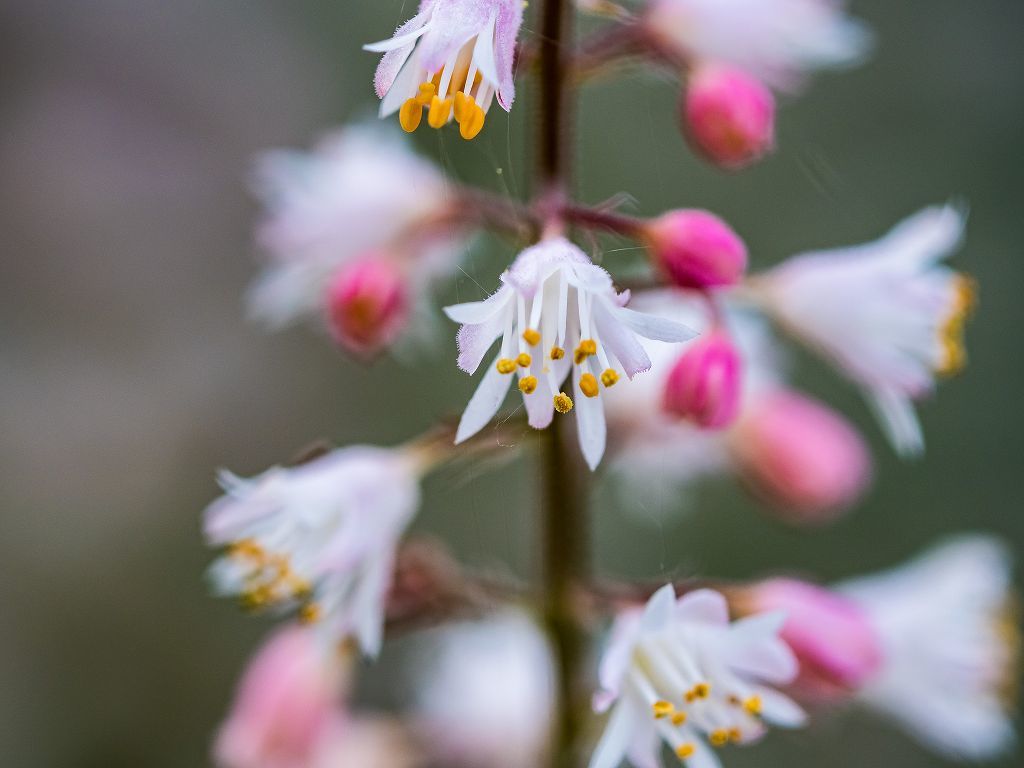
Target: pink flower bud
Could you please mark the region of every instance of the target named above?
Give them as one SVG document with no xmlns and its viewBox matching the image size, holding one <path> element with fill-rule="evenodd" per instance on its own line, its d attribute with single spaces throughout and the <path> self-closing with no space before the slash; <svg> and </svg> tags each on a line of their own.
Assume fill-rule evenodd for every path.
<svg viewBox="0 0 1024 768">
<path fill-rule="evenodd" d="M 699 289 L 734 285 L 741 280 L 747 265 L 747 250 L 742 240 L 722 219 L 706 211 L 691 209 L 668 212 L 648 223 L 644 229 L 644 235 L 654 261 L 669 281 L 681 287 Z"/>
<path fill-rule="evenodd" d="M 800 673 L 796 686 L 806 696 L 818 699 L 833 699 L 845 696 L 864 685 L 879 669 L 883 660 L 879 640 L 866 613 L 854 602 L 832 591 L 797 580 L 780 578 L 762 582 L 739 591 L 738 606 L 743 613 L 755 614 L 770 611 L 780 611 L 787 615 L 781 636 L 794 652 L 800 662 Z"/>
<path fill-rule="evenodd" d="M 344 347 L 359 354 L 372 353 L 393 342 L 405 325 L 408 313 L 407 293 L 402 274 L 390 259 L 374 255 L 369 255 L 342 267 L 329 284 L 327 298 L 328 324 L 334 338 Z"/>
<path fill-rule="evenodd" d="M 663 409 L 673 414 L 689 419 L 704 428 L 721 429 L 734 421 L 739 411 L 742 387 L 742 363 L 740 355 L 729 337 L 722 332 L 712 331 L 692 344 L 678 360 L 667 378 L 663 395 Z"/>
<path fill-rule="evenodd" d="M 729 440 L 742 476 L 770 503 L 780 508 L 792 522 L 813 523 L 830 519 L 854 502 L 863 492 L 870 480 L 871 462 L 867 448 L 857 431 L 838 414 L 814 400 L 792 392 L 779 391 L 759 397 L 750 406 Z"/>
<path fill-rule="evenodd" d="M 215 763 L 224 768 L 263 768 L 281 765 L 308 765 L 325 736 L 333 727 L 341 711 L 339 703 L 343 666 L 310 630 L 292 626 L 276 632 L 257 653 L 249 665 L 239 686 L 230 715 L 220 730 L 214 749 Z"/>
<path fill-rule="evenodd" d="M 694 71 L 690 78 L 683 105 L 683 120 L 686 133 L 692 146 L 709 160 L 726 169 L 736 170 L 751 164 L 765 155 L 774 147 L 775 98 L 767 87 L 741 70 L 716 66 L 703 66 Z"/>
</svg>

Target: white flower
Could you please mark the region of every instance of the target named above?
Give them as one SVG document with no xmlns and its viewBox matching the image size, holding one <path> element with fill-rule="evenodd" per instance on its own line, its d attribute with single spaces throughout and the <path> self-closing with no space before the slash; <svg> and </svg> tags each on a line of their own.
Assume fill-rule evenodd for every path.
<svg viewBox="0 0 1024 768">
<path fill-rule="evenodd" d="M 773 86 L 791 88 L 799 84 L 803 75 L 815 69 L 851 65 L 861 60 L 870 48 L 871 36 L 864 25 L 844 14 L 843 3 L 835 0 L 650 0 L 644 19 L 645 27 L 655 38 L 687 60 L 709 61 L 737 66 Z"/>
<path fill-rule="evenodd" d="M 356 125 L 325 137 L 312 152 L 277 150 L 261 155 L 255 169 L 254 190 L 266 209 L 256 235 L 259 244 L 271 261 L 251 290 L 248 300 L 251 314 L 275 329 L 303 317 L 324 314 L 329 280 L 341 266 L 366 255 L 393 259 L 409 277 L 409 285 L 423 293 L 431 279 L 454 269 L 460 250 L 460 235 L 441 225 L 452 206 L 444 175 L 431 163 L 414 153 L 399 136 L 378 126 Z"/>
<path fill-rule="evenodd" d="M 447 766 L 510 768 L 534 768 L 543 763 L 553 706 L 553 677 L 551 654 L 546 640 L 532 619 L 517 611 L 509 611 L 483 620 L 450 625 L 436 632 L 430 640 L 432 649 L 416 655 L 417 698 L 416 707 L 420 724 L 429 737 L 426 746 L 438 763 Z"/>
<path fill-rule="evenodd" d="M 513 64 L 516 40 L 523 17 L 522 0 L 422 0 L 417 15 L 398 29 L 392 39 L 364 46 L 365 51 L 384 53 L 375 77 L 375 89 L 381 101 L 380 114 L 382 118 L 398 112 L 403 130 L 416 131 L 426 108 L 430 127 L 440 128 L 454 118 L 460 125 L 460 132 L 464 139 L 473 139 L 483 127 L 485 116 L 495 96 L 505 111 L 510 110 L 515 94 Z"/>
<path fill-rule="evenodd" d="M 963 324 L 973 302 L 972 282 L 937 262 L 954 252 L 962 241 L 965 219 L 963 211 L 953 206 L 927 208 L 901 223 L 880 240 L 867 245 L 795 256 L 769 272 L 754 289 L 783 327 L 829 357 L 842 371 L 862 386 L 895 447 L 904 455 L 922 451 L 923 439 L 912 402 L 934 390 L 935 376 L 955 373 L 964 365 Z"/>
<path fill-rule="evenodd" d="M 239 596 L 244 605 L 255 610 L 298 611 L 304 619 L 317 622 L 322 633 L 333 641 L 355 636 L 364 652 L 375 656 L 381 645 L 385 595 L 390 586 L 396 545 L 419 505 L 418 465 L 412 455 L 401 451 L 359 446 L 340 449 L 295 468 L 275 467 L 254 478 L 245 480 L 225 472 L 220 479 L 226 494 L 211 504 L 205 512 L 204 529 L 210 545 L 227 547 L 225 553 L 211 568 L 212 583 L 219 594 Z"/>
<path fill-rule="evenodd" d="M 595 698 L 595 708 L 602 712 L 614 704 L 605 732 L 590 762 L 590 768 L 617 768 L 624 757 L 637 768 L 660 766 L 660 745 L 663 740 L 692 768 L 712 768 L 720 763 L 708 743 L 717 748 L 729 743 L 748 743 L 764 734 L 766 722 L 787 728 L 803 725 L 806 716 L 796 704 L 766 684 L 790 683 L 798 673 L 797 660 L 779 635 L 785 617 L 781 614 L 761 614 L 731 624 L 725 596 L 711 590 L 694 591 L 677 600 L 670 584 L 652 597 L 640 616 L 635 611 L 619 618 L 601 664 L 600 675 L 602 690 Z"/>
<path fill-rule="evenodd" d="M 841 584 L 837 589 L 863 606 L 882 644 L 883 664 L 877 677 L 858 694 L 864 704 L 902 724 L 920 741 L 946 755 L 963 759 L 984 760 L 1007 751 L 1016 740 L 1008 710 L 1010 693 L 1018 677 L 1019 631 L 1011 614 L 1009 553 L 999 541 L 983 536 L 958 538 L 895 570 Z"/>
<path fill-rule="evenodd" d="M 669 342 L 682 342 L 697 335 L 683 324 L 626 309 L 629 293 L 617 293 L 607 272 L 594 264 L 579 248 L 561 237 L 544 241 L 522 252 L 501 278 L 502 287 L 487 300 L 446 307 L 447 316 L 463 325 L 458 334 L 459 368 L 473 374 L 496 339 L 501 338 L 499 353 L 488 368 L 460 421 L 455 442 L 465 441 L 485 426 L 499 409 L 517 373 L 531 427 L 541 429 L 550 425 L 555 409 L 564 414 L 577 407 L 580 446 L 590 468 L 597 467 L 605 450 L 606 424 L 599 390 L 611 388 L 619 379 L 619 369 L 630 378 L 651 368 L 651 361 L 637 336 Z M 560 390 L 571 368 L 573 372 L 573 397 Z"/>
</svg>

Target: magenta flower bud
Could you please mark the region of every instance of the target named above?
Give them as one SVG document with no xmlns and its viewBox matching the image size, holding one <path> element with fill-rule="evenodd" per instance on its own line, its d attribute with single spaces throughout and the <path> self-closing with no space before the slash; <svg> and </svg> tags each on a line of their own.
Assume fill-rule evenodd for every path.
<svg viewBox="0 0 1024 768">
<path fill-rule="evenodd" d="M 868 451 L 860 435 L 846 420 L 829 408 L 811 399 L 792 392 L 779 391 L 757 398 L 750 406 L 730 439 L 740 472 L 757 493 L 782 511 L 792 522 L 815 523 L 829 520 L 848 507 L 862 494 L 870 481 L 871 463 Z"/>
<path fill-rule="evenodd" d="M 734 285 L 742 279 L 747 265 L 747 249 L 740 237 L 720 218 L 706 211 L 694 209 L 683 209 L 666 213 L 648 223 L 644 229 L 644 236 L 655 263 L 668 280 L 682 288 L 701 289 Z"/>
<path fill-rule="evenodd" d="M 663 394 L 663 409 L 670 413 L 691 420 L 703 428 L 721 429 L 731 424 L 739 413 L 742 388 L 742 362 L 738 350 L 727 335 L 719 331 L 712 331 L 692 344 L 678 360 L 668 376 Z"/>
<path fill-rule="evenodd" d="M 407 294 L 403 276 L 390 259 L 370 255 L 343 266 L 332 279 L 328 287 L 327 304 L 328 323 L 330 331 L 339 344 L 351 351 L 360 354 L 368 354 L 379 350 L 394 341 L 406 324 L 408 313 Z"/>
<path fill-rule="evenodd" d="M 783 612 L 786 617 L 781 636 L 797 656 L 800 666 L 800 673 L 796 685 L 803 695 L 819 699 L 841 698 L 860 688 L 878 672 L 883 660 L 879 640 L 868 616 L 857 603 L 833 591 L 794 579 L 777 578 L 765 581 L 743 590 L 739 601 L 744 613 Z"/>
<path fill-rule="evenodd" d="M 741 70 L 715 66 L 703 66 L 694 71 L 690 77 L 682 108 L 685 131 L 693 148 L 713 163 L 730 170 L 738 170 L 760 159 L 774 147 L 775 102 L 771 91 L 759 81 Z"/>
</svg>

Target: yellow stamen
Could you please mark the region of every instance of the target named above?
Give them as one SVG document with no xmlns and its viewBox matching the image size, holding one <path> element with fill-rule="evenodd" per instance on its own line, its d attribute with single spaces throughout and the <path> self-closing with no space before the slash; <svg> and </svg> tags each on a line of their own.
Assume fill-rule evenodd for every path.
<svg viewBox="0 0 1024 768">
<path fill-rule="evenodd" d="M 654 701 L 652 707 L 655 719 L 662 719 L 670 716 L 674 713 L 675 709 L 674 705 L 670 702 L 664 700 Z"/>
<path fill-rule="evenodd" d="M 428 124 L 435 129 L 440 129 L 447 123 L 451 114 L 452 106 L 452 99 L 442 99 L 435 95 L 432 99 L 428 114 Z"/>
<path fill-rule="evenodd" d="M 685 694 L 685 698 L 689 702 L 700 699 L 707 699 L 710 694 L 710 685 L 706 683 L 697 683 L 690 691 Z"/>
<path fill-rule="evenodd" d="M 749 698 L 743 703 L 743 707 L 747 713 L 753 716 L 759 716 L 762 714 L 763 704 L 762 700 L 760 696 L 754 695 Z"/>
<path fill-rule="evenodd" d="M 591 398 L 597 397 L 599 392 L 598 382 L 595 376 L 588 372 L 580 376 L 579 385 L 581 390 L 586 397 Z"/>
<path fill-rule="evenodd" d="M 516 357 L 516 362 L 519 367 L 526 368 L 530 366 L 532 362 L 531 356 L 527 353 L 521 353 Z"/>
<path fill-rule="evenodd" d="M 518 386 L 522 393 L 528 395 L 536 391 L 538 384 L 537 378 L 533 376 L 526 376 L 520 380 Z"/>
<path fill-rule="evenodd" d="M 553 360 L 559 360 L 563 358 L 565 354 L 565 350 L 557 346 L 553 346 L 550 351 L 550 358 Z"/>
<path fill-rule="evenodd" d="M 687 712 L 679 711 L 673 714 L 671 719 L 672 725 L 679 727 L 686 723 L 688 718 Z"/>
<path fill-rule="evenodd" d="M 619 376 L 615 370 L 608 368 L 601 375 L 601 382 L 607 389 L 612 387 L 619 381 Z"/>
<path fill-rule="evenodd" d="M 583 339 L 574 352 L 574 360 L 577 365 L 581 364 L 588 357 L 596 354 L 597 349 L 595 340 L 590 339 Z"/>
<path fill-rule="evenodd" d="M 954 298 L 950 312 L 940 329 L 939 334 L 943 352 L 941 360 L 936 370 L 937 375 L 948 377 L 958 374 L 966 367 L 967 357 L 964 336 L 965 325 L 976 304 L 977 298 L 976 284 L 969 276 L 958 275 L 954 288 Z"/>
<path fill-rule="evenodd" d="M 403 103 L 399 113 L 399 122 L 404 131 L 411 133 L 416 131 L 422 121 L 423 108 L 422 104 L 415 98 L 410 98 Z"/>
<path fill-rule="evenodd" d="M 299 612 L 299 621 L 304 624 L 311 624 L 317 622 L 320 618 L 322 614 L 319 604 L 314 603 L 307 603 L 302 606 Z"/>
<path fill-rule="evenodd" d="M 466 115 L 466 108 L 469 103 L 472 102 L 472 97 L 468 96 L 464 92 L 460 91 L 455 94 L 454 99 L 454 117 L 456 121 L 461 124 Z"/>
<path fill-rule="evenodd" d="M 555 396 L 554 397 L 554 404 L 555 410 L 562 414 L 565 414 L 571 411 L 573 407 L 573 401 L 568 395 L 562 392 Z"/>
<path fill-rule="evenodd" d="M 683 743 L 676 748 L 675 753 L 679 758 L 684 760 L 692 757 L 695 752 L 695 745 L 691 743 Z"/>
<path fill-rule="evenodd" d="M 482 131 L 485 122 L 486 116 L 482 108 L 473 101 L 472 97 L 468 97 L 468 102 L 465 109 L 465 113 L 460 125 L 460 134 L 464 140 L 472 140 Z"/>
<path fill-rule="evenodd" d="M 508 358 L 500 358 L 497 362 L 496 367 L 499 373 L 504 374 L 512 374 L 516 369 L 516 361 Z"/>
<path fill-rule="evenodd" d="M 740 743 L 742 740 L 742 731 L 738 727 L 734 727 L 729 730 L 729 739 L 734 743 Z"/>
<path fill-rule="evenodd" d="M 418 94 L 415 98 L 421 105 L 425 107 L 429 105 L 436 94 L 437 88 L 432 82 L 424 82 L 419 87 Z"/>
<path fill-rule="evenodd" d="M 730 739 L 730 732 L 726 729 L 715 729 L 709 736 L 709 740 L 712 746 L 717 747 L 721 747 L 727 744 Z"/>
<path fill-rule="evenodd" d="M 531 329 L 526 329 L 522 334 L 523 339 L 529 346 L 535 346 L 541 342 L 541 335 L 538 331 Z"/>
</svg>

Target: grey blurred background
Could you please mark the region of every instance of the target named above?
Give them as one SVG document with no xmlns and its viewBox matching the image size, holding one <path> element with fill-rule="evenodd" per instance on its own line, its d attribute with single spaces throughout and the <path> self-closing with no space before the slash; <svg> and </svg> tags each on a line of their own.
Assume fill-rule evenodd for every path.
<svg viewBox="0 0 1024 768">
<path fill-rule="evenodd" d="M 241 296 L 255 269 L 249 233 L 255 212 L 243 185 L 252 153 L 270 146 L 307 145 L 319 132 L 375 107 L 369 80 L 377 60 L 358 45 L 385 37 L 411 9 L 412 0 L 89 0 L 0 0 L 0 345 L 0 585 L 0 766 L 167 768 L 204 765 L 211 732 L 227 706 L 234 680 L 266 625 L 206 597 L 198 514 L 216 493 L 212 470 L 222 465 L 247 474 L 290 456 L 313 439 L 388 442 L 404 439 L 464 402 L 474 384 L 453 368 L 454 344 L 445 345 L 412 376 L 387 360 L 370 369 L 349 362 L 308 328 L 271 336 L 245 322 Z M 801 249 L 870 239 L 922 205 L 962 195 L 972 206 L 968 246 L 955 262 L 980 280 L 983 302 L 969 333 L 972 366 L 922 409 L 930 450 L 921 464 L 895 461 L 853 391 L 819 367 L 808 364 L 801 379 L 860 423 L 876 449 L 879 479 L 859 511 L 824 532 L 796 532 L 764 519 L 743 493 L 724 484 L 701 494 L 700 512 L 656 522 L 624 514 L 605 497 L 596 526 L 597 563 L 606 575 L 653 577 L 687 569 L 736 578 L 787 567 L 829 580 L 893 564 L 948 532 L 982 529 L 998 532 L 1024 551 L 1024 402 L 1021 397 L 1022 173 L 1024 169 L 1024 4 L 1017 0 L 853 0 L 853 11 L 876 27 L 880 46 L 866 67 L 818 79 L 805 96 L 781 109 L 779 154 L 742 175 L 723 175 L 691 159 L 676 133 L 672 83 L 633 78 L 584 92 L 578 144 L 582 196 L 591 201 L 629 190 L 644 213 L 687 204 L 724 213 L 751 244 L 756 267 Z M 446 476 L 431 482 L 417 529 L 443 536 L 467 562 L 528 574 L 535 565 L 529 467 L 514 465 L 491 477 Z M 734 756 L 733 766 L 942 766 L 902 737 L 873 723 L 841 721 Z M 533 98 L 528 87 L 510 118 L 496 111 L 484 137 L 467 146 L 452 132 L 418 134 L 419 147 L 464 179 L 525 194 Z M 501 246 L 475 250 L 451 295 L 480 296 L 473 279 L 491 287 L 510 250 Z"/>
</svg>

